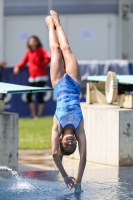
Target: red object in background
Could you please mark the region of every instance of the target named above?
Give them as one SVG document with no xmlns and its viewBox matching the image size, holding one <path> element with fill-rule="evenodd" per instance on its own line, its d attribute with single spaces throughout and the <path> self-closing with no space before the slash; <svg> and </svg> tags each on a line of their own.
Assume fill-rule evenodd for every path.
<svg viewBox="0 0 133 200">
<path fill-rule="evenodd" d="M 28 62 L 28 69 L 30 78 L 34 78 L 42 76 L 46 76 L 48 75 L 47 72 L 46 68 L 49 63 L 50 63 L 51 59 L 50 55 L 49 55 L 48 51 L 47 51 L 44 49 L 40 47 L 38 48 L 34 51 L 28 50 L 23 58 L 21 62 L 16 65 L 16 66 L 20 68 L 24 67 Z"/>
</svg>

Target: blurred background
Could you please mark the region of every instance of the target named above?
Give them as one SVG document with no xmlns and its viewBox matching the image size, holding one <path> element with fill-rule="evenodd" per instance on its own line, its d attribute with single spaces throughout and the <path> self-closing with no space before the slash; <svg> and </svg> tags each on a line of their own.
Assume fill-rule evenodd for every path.
<svg viewBox="0 0 133 200">
<path fill-rule="evenodd" d="M 117 64 L 115 68 L 124 67 L 124 71 L 116 69 L 119 74 L 132 74 L 133 44 L 133 0 L 66 0 L 0 0 L 0 61 L 6 60 L 7 64 L 6 68 L 1 69 L 1 78 L 3 82 L 6 82 L 27 85 L 28 73 L 26 68 L 22 69 L 22 73 L 15 77 L 12 72 L 12 68 L 21 60 L 26 50 L 26 43 L 28 38 L 32 35 L 37 35 L 41 40 L 44 47 L 50 52 L 48 41 L 48 31 L 45 22 L 45 17 L 49 15 L 49 11 L 53 9 L 59 13 L 62 24 L 68 38 L 71 48 L 79 63 L 81 74 L 84 78 L 84 75 L 106 74 L 105 65 L 106 61 L 112 61 L 117 60 Z M 20 95 L 6 95 L 5 100 L 6 104 L 4 110 L 9 111 L 18 112 L 20 117 L 27 117 L 29 113 L 26 102 L 25 94 Z M 55 98 L 53 93 L 46 93 L 45 98 L 47 103 L 44 115 L 53 115 L 55 108 Z M 94 61 L 97 61 L 97 65 L 102 62 L 103 68 L 96 70 L 96 63 L 94 67 Z M 81 101 L 85 101 L 85 95 L 84 92 L 81 96 Z M 124 61 L 124 65 L 120 64 Z M 50 87 L 50 79 L 48 84 Z"/>
</svg>

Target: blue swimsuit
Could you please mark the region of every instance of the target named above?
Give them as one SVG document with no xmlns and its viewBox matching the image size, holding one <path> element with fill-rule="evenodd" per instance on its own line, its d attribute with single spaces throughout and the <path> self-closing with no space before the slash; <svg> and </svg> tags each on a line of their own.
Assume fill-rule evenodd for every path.
<svg viewBox="0 0 133 200">
<path fill-rule="evenodd" d="M 80 93 L 80 85 L 70 76 L 69 76 L 66 72 L 55 87 L 54 90 L 57 100 L 56 110 L 55 115 L 58 120 L 60 124 L 62 129 L 64 130 L 65 127 L 69 125 L 72 125 L 75 131 L 77 129 L 83 117 L 80 105 L 80 101 L 79 97 Z"/>
</svg>

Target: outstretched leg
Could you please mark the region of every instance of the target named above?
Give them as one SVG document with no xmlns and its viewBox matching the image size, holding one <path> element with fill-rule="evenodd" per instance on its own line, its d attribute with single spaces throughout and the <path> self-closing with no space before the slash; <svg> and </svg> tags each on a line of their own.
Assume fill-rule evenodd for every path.
<svg viewBox="0 0 133 200">
<path fill-rule="evenodd" d="M 81 82 L 81 78 L 78 65 L 77 61 L 72 52 L 69 45 L 67 38 L 63 29 L 60 22 L 59 17 L 59 16 L 55 11 L 51 10 L 50 13 L 53 19 L 56 29 L 56 31 L 60 47 L 63 54 L 64 59 L 65 63 L 65 67 L 66 73 L 67 73 L 72 77 L 80 84 Z"/>
<path fill-rule="evenodd" d="M 62 52 L 60 48 L 57 36 L 55 30 L 55 26 L 53 20 L 51 16 L 47 16 L 49 17 L 46 17 L 46 21 L 49 31 L 49 44 L 51 52 L 51 57 L 50 72 L 51 82 L 53 87 L 55 87 L 58 82 L 63 75 L 64 75 L 65 71 L 64 65 L 62 57 Z"/>
</svg>

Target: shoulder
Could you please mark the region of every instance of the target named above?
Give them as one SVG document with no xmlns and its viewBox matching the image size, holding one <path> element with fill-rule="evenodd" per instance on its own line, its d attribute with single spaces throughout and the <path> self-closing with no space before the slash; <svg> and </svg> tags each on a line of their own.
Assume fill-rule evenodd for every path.
<svg viewBox="0 0 133 200">
<path fill-rule="evenodd" d="M 23 58 L 27 58 L 27 60 L 30 55 L 30 50 L 28 49 L 25 53 L 23 57 Z"/>
<path fill-rule="evenodd" d="M 28 49 L 25 54 L 26 55 L 28 55 L 32 52 L 30 51 L 32 50 Z"/>
</svg>

